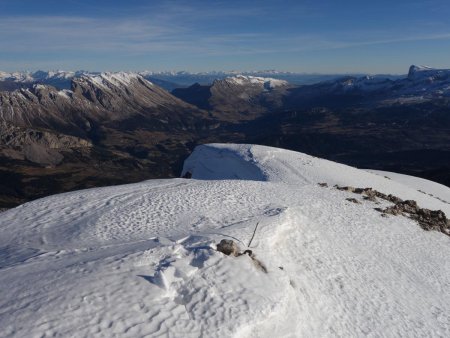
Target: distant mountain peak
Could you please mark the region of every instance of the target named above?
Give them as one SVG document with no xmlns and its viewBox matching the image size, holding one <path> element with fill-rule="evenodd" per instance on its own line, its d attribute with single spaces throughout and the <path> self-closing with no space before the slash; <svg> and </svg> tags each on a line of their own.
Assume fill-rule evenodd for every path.
<svg viewBox="0 0 450 338">
<path fill-rule="evenodd" d="M 408 76 L 410 78 L 414 76 L 417 72 L 429 71 L 434 70 L 432 67 L 421 65 L 411 65 L 409 69 Z"/>
<path fill-rule="evenodd" d="M 94 82 L 99 83 L 106 81 L 117 85 L 118 84 L 127 85 L 131 84 L 134 80 L 143 79 L 139 74 L 131 72 L 106 72 L 96 75 L 84 75 L 90 78 L 94 81 Z"/>
<path fill-rule="evenodd" d="M 277 87 L 283 86 L 287 86 L 289 83 L 286 81 L 272 78 L 258 77 L 240 74 L 235 76 L 225 78 L 226 82 L 235 84 L 240 85 L 260 85 L 267 89 L 271 89 Z"/>
<path fill-rule="evenodd" d="M 433 68 L 426 66 L 418 66 L 412 65 L 409 70 L 408 79 L 413 80 L 433 82 L 440 81 L 448 81 L 450 78 L 450 69 L 439 69 Z"/>
</svg>

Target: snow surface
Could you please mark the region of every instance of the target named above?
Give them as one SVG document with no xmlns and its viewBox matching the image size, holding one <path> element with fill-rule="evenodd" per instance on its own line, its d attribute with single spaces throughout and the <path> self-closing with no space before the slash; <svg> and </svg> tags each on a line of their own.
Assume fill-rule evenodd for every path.
<svg viewBox="0 0 450 338">
<path fill-rule="evenodd" d="M 399 182 L 424 194 L 428 194 L 430 196 L 450 204 L 450 190 L 445 186 L 441 184 L 424 179 L 408 175 L 396 173 L 377 170 L 366 170 L 369 172 L 384 176 L 397 182 Z"/>
<path fill-rule="evenodd" d="M 332 188 L 333 183 L 372 188 L 407 199 L 415 199 L 421 206 L 450 212 L 450 206 L 403 183 L 361 170 L 295 152 L 262 146 L 213 144 L 198 147 L 185 163 L 184 172 L 190 171 L 194 179 L 153 180 L 135 184 L 78 191 L 49 197 L 28 203 L 0 214 L 0 337 L 90 336 L 113 337 L 167 336 L 172 337 L 362 337 L 421 336 L 450 337 L 450 237 L 438 232 L 426 232 L 414 221 L 401 216 L 381 217 L 374 202 L 350 203 L 346 198 L 359 196 Z M 214 244 L 224 238 L 236 240 L 244 250 L 259 221 L 251 249 L 269 272 L 264 272 L 247 256 L 229 257 L 217 252 Z M 319 187 L 318 182 L 327 182 L 330 187 Z M 441 186 L 442 194 L 448 194 L 448 188 Z"/>
</svg>

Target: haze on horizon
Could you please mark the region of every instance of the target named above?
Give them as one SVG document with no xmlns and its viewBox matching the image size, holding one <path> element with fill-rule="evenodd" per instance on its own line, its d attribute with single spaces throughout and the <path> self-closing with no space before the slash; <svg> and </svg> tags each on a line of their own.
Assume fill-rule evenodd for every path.
<svg viewBox="0 0 450 338">
<path fill-rule="evenodd" d="M 55 69 L 110 71 L 123 70 L 184 70 L 191 71 L 276 69 L 282 71 L 316 73 L 390 73 L 405 74 L 410 64 L 423 64 L 438 68 L 449 68 L 450 44 L 450 5 L 444 0 L 379 1 L 371 3 L 354 0 L 332 1 L 289 0 L 209 1 L 205 0 L 155 1 L 133 0 L 124 1 L 50 0 L 34 1 L 28 0 L 8 1 L 0 0 L 0 43 L 2 47 L 0 54 L 0 71 Z"/>
</svg>

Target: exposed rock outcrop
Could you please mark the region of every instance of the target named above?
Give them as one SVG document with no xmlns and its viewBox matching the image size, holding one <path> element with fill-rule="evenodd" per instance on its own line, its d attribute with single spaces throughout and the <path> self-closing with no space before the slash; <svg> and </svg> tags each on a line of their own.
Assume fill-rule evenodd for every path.
<svg viewBox="0 0 450 338">
<path fill-rule="evenodd" d="M 404 215 L 418 222 L 421 227 L 425 230 L 432 230 L 439 231 L 450 236 L 450 221 L 446 216 L 444 212 L 440 210 L 431 210 L 419 207 L 416 201 L 412 200 L 406 200 L 404 201 L 399 197 L 389 194 L 387 195 L 371 188 L 356 188 L 348 186 L 341 187 L 335 184 L 336 189 L 364 195 L 364 199 L 376 202 L 376 198 L 379 198 L 389 202 L 394 203 L 394 205 L 384 208 L 376 208 L 374 209 L 382 213 L 383 218 L 387 215 Z M 347 198 L 346 200 L 358 203 L 360 202 L 353 198 Z"/>
<path fill-rule="evenodd" d="M 352 192 L 356 194 L 362 194 L 364 195 L 364 199 L 368 200 L 375 201 L 377 197 L 387 201 L 393 202 L 394 203 L 395 203 L 403 201 L 399 198 L 390 194 L 388 195 L 382 193 L 371 188 L 356 188 L 348 186 L 341 187 L 335 184 L 335 188 L 339 190 L 344 191 Z"/>
<path fill-rule="evenodd" d="M 440 210 L 431 210 L 419 207 L 416 201 L 410 200 L 405 200 L 407 201 L 398 202 L 393 206 L 388 207 L 384 209 L 375 209 L 385 214 L 398 215 L 405 215 L 417 221 L 424 230 L 431 230 L 440 231 L 450 236 L 450 220 L 448 220 L 444 212 Z"/>
</svg>

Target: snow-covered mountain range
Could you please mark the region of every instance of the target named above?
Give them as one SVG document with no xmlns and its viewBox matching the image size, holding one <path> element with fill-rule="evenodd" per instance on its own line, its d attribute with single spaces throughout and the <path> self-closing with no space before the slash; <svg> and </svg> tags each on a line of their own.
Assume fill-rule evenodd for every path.
<svg viewBox="0 0 450 338">
<path fill-rule="evenodd" d="M 61 83 L 65 82 L 66 83 L 75 77 L 79 77 L 83 75 L 88 76 L 95 76 L 101 74 L 100 72 L 78 71 L 68 71 L 56 70 L 58 71 L 14 72 L 4 72 L 0 71 L 0 81 L 7 81 L 27 83 L 40 83 L 47 84 L 61 82 Z M 145 78 L 172 77 L 176 82 L 176 78 L 189 76 L 193 77 L 206 77 L 204 78 L 214 77 L 219 79 L 227 77 L 237 76 L 241 75 L 257 77 L 266 77 L 270 75 L 281 76 L 285 75 L 286 76 L 295 74 L 295 73 L 272 71 L 244 72 L 237 72 L 233 71 L 229 72 L 203 72 L 195 73 L 183 71 L 173 72 L 161 72 L 144 71 L 140 72 L 126 72 L 129 73 L 135 73 L 140 75 Z"/>
<path fill-rule="evenodd" d="M 323 94 L 330 93 L 368 93 L 372 94 L 389 92 L 392 96 L 433 95 L 448 96 L 450 85 L 450 70 L 433 68 L 425 66 L 418 66 L 412 65 L 409 70 L 408 75 L 404 77 L 383 75 L 369 76 L 349 76 L 329 75 L 318 76 L 315 82 L 321 82 L 319 89 Z M 194 73 L 182 71 L 178 72 L 158 72 L 145 71 L 134 73 L 128 71 L 128 75 L 137 74 L 150 81 L 154 80 L 159 82 L 159 85 L 171 90 L 177 86 L 181 87 L 199 82 L 205 85 L 210 84 L 217 80 L 231 80 L 241 82 L 240 80 L 253 78 L 255 83 L 256 79 L 267 78 L 274 83 L 279 83 L 289 82 L 293 84 L 299 84 L 303 81 L 296 80 L 296 76 L 305 76 L 307 75 L 286 72 L 270 71 L 246 72 L 206 72 Z M 1 87 L 14 89 L 21 85 L 25 86 L 36 83 L 51 85 L 61 89 L 70 89 L 72 79 L 83 76 L 95 77 L 102 74 L 98 72 L 76 71 L 38 71 L 36 72 L 0 72 L 0 81 Z M 306 80 L 306 84 L 314 84 Z M 270 87 L 270 83 L 265 84 Z"/>
<path fill-rule="evenodd" d="M 190 86 L 195 83 L 199 83 L 203 85 L 211 84 L 215 80 L 219 80 L 240 75 L 267 78 L 274 78 L 292 83 L 297 85 L 304 84 L 311 84 L 328 80 L 338 79 L 343 76 L 338 74 L 313 74 L 284 72 L 273 70 L 265 70 L 261 71 L 227 71 L 196 72 L 178 71 L 165 71 L 161 72 L 147 71 L 135 72 L 150 81 L 154 82 L 169 91 L 177 88 Z M 70 89 L 70 82 L 72 78 L 84 75 L 97 75 L 101 72 L 79 71 L 66 71 L 58 70 L 56 71 L 16 72 L 4 72 L 0 71 L 0 90 L 9 90 L 34 83 L 49 84 L 61 89 Z M 396 75 L 377 75 L 376 78 L 384 78 L 395 79 L 401 77 Z M 353 75 L 357 77 L 363 75 Z"/>
<path fill-rule="evenodd" d="M 66 71 L 58 70 L 56 71 L 52 71 L 20 72 L 0 72 L 0 80 L 3 81 L 8 80 L 18 82 L 28 82 L 49 81 L 55 79 L 71 79 L 78 76 L 90 74 L 94 75 L 99 73 L 93 73 L 85 71 Z"/>
<path fill-rule="evenodd" d="M 409 177 L 369 172 L 291 151 L 252 145 L 213 144 L 198 147 L 184 163 L 183 174 L 193 179 L 152 180 L 135 184 L 78 191 L 37 200 L 0 214 L 0 337 L 56 336 L 153 337 L 310 337 L 413 336 L 446 337 L 450 335 L 450 266 L 447 258 L 450 254 L 449 222 L 440 213 L 423 209 L 440 210 L 450 215 L 450 188 Z M 233 240 L 242 250 L 251 249 L 252 255 L 227 256 L 216 250 L 216 244 L 223 239 Z M 425 231 L 423 223 L 431 217 L 441 225 L 440 231 Z M 403 213 L 394 213 L 399 206 L 408 207 Z"/>
</svg>

